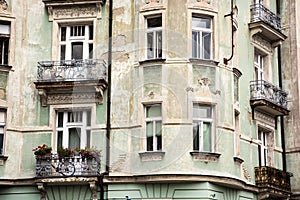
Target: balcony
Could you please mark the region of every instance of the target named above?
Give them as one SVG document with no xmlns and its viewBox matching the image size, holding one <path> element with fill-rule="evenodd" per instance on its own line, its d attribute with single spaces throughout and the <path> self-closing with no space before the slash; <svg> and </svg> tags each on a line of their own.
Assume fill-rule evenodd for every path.
<svg viewBox="0 0 300 200">
<path fill-rule="evenodd" d="M 287 108 L 287 92 L 286 92 L 266 81 L 262 80 L 258 80 L 256 81 L 251 81 L 250 84 L 250 104 L 253 110 L 256 109 L 273 116 L 287 115 L 289 114 L 289 110 Z"/>
<path fill-rule="evenodd" d="M 94 158 L 96 157 L 89 158 L 85 158 L 81 156 L 74 156 L 70 157 L 60 158 L 56 155 L 52 155 L 48 157 L 42 157 L 36 158 L 36 178 L 42 179 L 49 178 L 57 178 L 80 177 L 95 177 L 100 176 L 100 158 Z"/>
<path fill-rule="evenodd" d="M 286 39 L 287 37 L 282 33 L 281 22 L 280 17 L 265 7 L 261 4 L 255 4 L 251 6 L 250 10 L 251 16 L 251 20 L 249 24 L 249 27 L 252 33 L 251 34 L 253 35 L 257 33 L 262 36 L 265 40 L 269 41 L 274 46 L 276 46 L 276 43 L 280 42 Z"/>
<path fill-rule="evenodd" d="M 93 102 L 102 103 L 103 97 L 103 90 L 107 87 L 106 74 L 106 65 L 103 60 L 91 59 L 84 60 L 73 60 L 51 61 L 42 61 L 38 62 L 37 79 L 35 83 L 37 89 L 41 98 L 41 102 L 42 106 L 45 106 L 54 104 L 77 103 L 89 103 Z"/>
<path fill-rule="evenodd" d="M 255 181 L 256 185 L 259 189 L 259 194 L 260 196 L 264 196 L 275 199 L 286 198 L 291 194 L 291 188 L 290 181 L 291 173 L 285 171 L 270 167 L 266 166 L 261 166 L 263 167 L 256 167 L 255 170 Z M 265 198 L 260 198 L 263 199 Z"/>
</svg>

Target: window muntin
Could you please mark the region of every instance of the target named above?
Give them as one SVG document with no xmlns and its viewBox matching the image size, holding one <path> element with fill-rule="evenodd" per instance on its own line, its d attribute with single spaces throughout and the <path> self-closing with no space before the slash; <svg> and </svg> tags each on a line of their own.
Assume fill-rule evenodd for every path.
<svg viewBox="0 0 300 200">
<path fill-rule="evenodd" d="M 73 149 L 77 147 L 83 148 L 88 147 L 90 147 L 91 114 L 90 110 L 80 110 L 76 111 L 57 111 L 56 118 L 57 145 L 57 148 L 61 147 L 66 148 L 71 148 Z"/>
<path fill-rule="evenodd" d="M 146 33 L 147 53 L 147 59 L 153 59 L 162 58 L 162 18 L 161 16 L 157 16 L 155 17 L 150 17 L 146 19 L 147 27 Z"/>
<path fill-rule="evenodd" d="M 201 105 L 197 103 L 193 105 L 193 149 L 194 151 L 207 152 L 212 152 L 213 150 L 213 107 L 211 106 Z"/>
<path fill-rule="evenodd" d="M 152 104 L 154 105 L 149 105 L 145 106 L 145 118 L 146 146 L 146 151 L 158 151 L 162 150 L 162 121 L 161 104 Z"/>
<path fill-rule="evenodd" d="M 212 18 L 194 16 L 192 18 L 192 56 L 193 58 L 204 59 L 212 59 Z"/>
<path fill-rule="evenodd" d="M 9 59 L 9 49 L 10 31 L 10 23 L 6 22 L 1 22 L 0 20 L 0 65 L 8 65 Z"/>
<path fill-rule="evenodd" d="M 258 145 L 259 161 L 259 165 L 262 166 L 267 166 L 268 150 L 268 143 L 267 139 L 268 133 L 266 131 L 259 129 L 258 132 Z"/>
<path fill-rule="evenodd" d="M 2 109 L 0 109 L 0 155 L 4 155 L 4 140 L 5 136 L 6 120 L 6 110 Z"/>
<path fill-rule="evenodd" d="M 68 60 L 75 59 L 75 60 L 92 58 L 93 57 L 92 53 L 93 49 L 93 25 L 75 25 L 73 26 L 61 26 L 60 29 L 60 59 L 63 60 Z"/>
<path fill-rule="evenodd" d="M 255 76 L 255 80 L 264 80 L 264 56 L 259 53 L 260 52 L 255 51 L 254 56 L 254 60 Z"/>
</svg>

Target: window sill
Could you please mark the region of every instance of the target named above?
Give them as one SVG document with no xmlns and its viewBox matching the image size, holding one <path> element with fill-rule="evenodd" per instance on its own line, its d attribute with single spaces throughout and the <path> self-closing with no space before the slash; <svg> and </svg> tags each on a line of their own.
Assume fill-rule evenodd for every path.
<svg viewBox="0 0 300 200">
<path fill-rule="evenodd" d="M 157 58 L 155 59 L 149 59 L 141 61 L 139 61 L 140 66 L 141 65 L 154 64 L 164 64 L 166 60 L 166 59 L 161 58 Z"/>
<path fill-rule="evenodd" d="M 161 151 L 148 151 L 146 152 L 140 152 L 139 154 L 142 161 L 158 161 L 162 160 L 165 154 L 165 152 Z"/>
<path fill-rule="evenodd" d="M 4 165 L 4 160 L 5 162 L 8 158 L 8 156 L 2 155 L 0 155 L 0 166 Z"/>
<path fill-rule="evenodd" d="M 221 155 L 220 153 L 206 152 L 192 151 L 194 152 L 190 152 L 190 153 L 194 160 L 198 160 L 206 162 L 216 162 L 218 160 Z"/>
<path fill-rule="evenodd" d="M 235 162 L 241 164 L 245 161 L 241 158 L 242 157 L 236 156 L 233 157 L 234 161 Z"/>
<path fill-rule="evenodd" d="M 8 65 L 4 65 L 0 64 L 0 71 L 2 71 L 9 72 L 12 68 L 12 66 Z"/>
<path fill-rule="evenodd" d="M 189 61 L 193 64 L 208 65 L 212 66 L 216 66 L 220 63 L 218 61 L 210 60 L 195 58 L 190 58 Z"/>
</svg>

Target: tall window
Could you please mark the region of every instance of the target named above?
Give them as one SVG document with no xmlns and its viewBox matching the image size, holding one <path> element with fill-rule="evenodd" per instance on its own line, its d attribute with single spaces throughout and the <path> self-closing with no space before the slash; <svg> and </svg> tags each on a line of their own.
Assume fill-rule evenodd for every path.
<svg viewBox="0 0 300 200">
<path fill-rule="evenodd" d="M 56 125 L 57 139 L 57 147 L 70 148 L 74 148 L 79 147 L 81 148 L 90 147 L 90 136 L 91 116 L 91 112 L 88 110 L 80 110 L 76 111 L 57 111 Z"/>
<path fill-rule="evenodd" d="M 153 105 L 149 105 L 145 106 L 145 116 L 146 136 L 146 150 L 149 151 L 157 151 L 162 150 L 162 119 L 161 104 L 155 104 Z"/>
<path fill-rule="evenodd" d="M 0 109 L 0 155 L 3 155 L 4 153 L 4 138 L 5 134 L 6 120 L 6 110 L 2 109 Z"/>
<path fill-rule="evenodd" d="M 255 76 L 255 80 L 264 80 L 264 56 L 259 53 L 260 52 L 255 51 L 254 56 L 254 60 Z"/>
<path fill-rule="evenodd" d="M 267 165 L 268 151 L 268 145 L 267 140 L 268 136 L 267 138 L 268 133 L 265 131 L 261 129 L 259 129 L 258 132 L 258 139 L 259 143 L 258 147 L 259 157 L 259 165 L 261 166 L 265 166 Z"/>
<path fill-rule="evenodd" d="M 192 56 L 193 58 L 206 59 L 212 59 L 212 18 L 192 16 Z"/>
<path fill-rule="evenodd" d="M 147 27 L 146 33 L 147 49 L 147 59 L 151 59 L 162 58 L 162 18 L 161 16 L 157 16 L 155 17 L 150 17 L 146 19 Z"/>
<path fill-rule="evenodd" d="M 74 60 L 92 58 L 93 48 L 93 25 L 75 25 L 73 26 L 64 26 L 60 27 L 60 59 L 63 60 L 67 60 L 76 59 Z"/>
<path fill-rule="evenodd" d="M 0 21 L 0 65 L 8 65 L 9 49 L 10 29 L 10 23 L 8 22 L 4 22 Z"/>
<path fill-rule="evenodd" d="M 213 150 L 213 107 L 211 106 L 196 104 L 194 104 L 193 107 L 193 150 L 197 151 L 206 152 L 212 152 Z"/>
</svg>

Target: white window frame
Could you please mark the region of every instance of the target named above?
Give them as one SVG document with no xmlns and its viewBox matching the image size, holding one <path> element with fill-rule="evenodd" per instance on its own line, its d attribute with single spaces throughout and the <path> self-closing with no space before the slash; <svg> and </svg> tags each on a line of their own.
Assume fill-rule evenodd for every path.
<svg viewBox="0 0 300 200">
<path fill-rule="evenodd" d="M 68 148 L 69 146 L 69 129 L 72 128 L 79 128 L 81 129 L 80 136 L 80 144 L 79 148 L 83 148 L 90 147 L 90 143 L 92 142 L 87 140 L 91 138 L 91 123 L 88 127 L 87 122 L 87 114 L 90 113 L 91 116 L 91 111 L 92 110 L 84 109 L 77 109 L 75 110 L 67 109 L 65 110 L 56 110 L 56 139 L 55 137 L 56 143 L 56 147 L 60 146 L 59 145 L 58 142 L 59 132 L 62 132 L 62 147 L 64 148 Z M 73 112 L 75 113 L 82 112 L 82 119 L 81 121 L 73 122 L 68 122 L 68 114 Z M 58 126 L 59 121 L 58 116 L 58 112 L 63 113 L 63 126 L 61 127 Z M 89 136 L 90 134 L 89 138 L 87 132 L 88 132 L 89 130 Z M 90 121 L 92 118 L 90 115 Z"/>
<path fill-rule="evenodd" d="M 5 66 L 9 65 L 9 61 L 10 47 L 10 43 L 11 27 L 11 23 L 8 21 L 2 21 L 0 22 L 0 26 L 1 44 L 2 48 L 0 49 L 1 53 L 0 61 L 0 65 L 5 65 Z"/>
<path fill-rule="evenodd" d="M 255 49 L 254 56 L 254 60 L 255 76 L 255 80 L 264 80 L 264 76 L 265 66 L 264 67 L 265 63 L 264 62 L 265 56 L 260 53 L 256 50 Z"/>
<path fill-rule="evenodd" d="M 160 122 L 162 126 L 162 104 L 159 103 L 155 104 L 144 105 L 145 121 L 145 151 L 147 152 L 158 151 L 162 151 L 163 146 L 162 141 L 162 136 L 163 134 L 161 129 L 161 139 L 160 144 L 161 142 L 161 149 L 158 149 L 158 139 L 156 135 L 156 123 L 159 122 Z M 147 122 L 152 122 L 153 124 L 152 131 L 153 145 L 152 143 L 153 147 L 152 151 L 147 149 L 148 144 L 147 137 Z M 147 108 L 150 107 L 154 107 L 152 106 L 156 107 L 160 107 L 161 113 L 161 115 L 157 117 L 147 117 Z"/>
<path fill-rule="evenodd" d="M 2 137 L 3 142 L 2 140 L 2 144 L 0 144 L 2 148 L 0 148 L 0 155 L 4 155 L 5 142 L 6 126 L 7 114 L 7 110 L 5 109 L 0 109 L 0 135 L 4 135 Z"/>
<path fill-rule="evenodd" d="M 193 112 L 194 114 L 194 107 L 197 106 L 209 108 L 211 113 L 211 117 L 206 117 L 202 118 L 200 117 L 196 117 L 193 115 L 193 151 L 206 152 L 214 152 L 214 106 L 210 105 L 205 105 L 198 103 L 193 103 Z M 204 147 L 203 142 L 204 142 L 203 129 L 203 124 L 205 123 L 209 123 L 210 125 L 210 150 L 208 151 L 206 151 L 202 148 Z M 194 138 L 195 137 L 199 137 L 198 139 L 199 143 L 198 145 L 199 149 L 195 149 Z M 195 135 L 194 128 L 195 124 L 197 127 L 198 132 L 196 134 L 198 135 Z"/>
<path fill-rule="evenodd" d="M 145 39 L 146 45 L 145 43 L 146 49 L 146 56 L 147 60 L 156 59 L 162 59 L 163 45 L 163 40 L 162 21 L 162 15 L 156 15 L 152 16 L 149 16 L 145 18 L 146 30 Z M 148 27 L 148 20 L 155 18 L 160 18 L 161 22 L 161 26 L 159 27 Z M 148 36 L 149 32 L 153 34 L 152 45 L 153 50 L 152 53 L 153 53 L 152 57 L 149 57 L 148 37 Z M 159 47 L 159 44 L 159 37 L 161 37 L 161 43 Z M 161 54 L 161 56 L 158 55 Z"/>
<path fill-rule="evenodd" d="M 258 128 L 258 136 L 257 134 L 258 139 L 258 143 L 259 161 L 259 165 L 262 166 L 268 166 L 268 135 L 269 133 L 264 130 L 260 128 Z"/>
<path fill-rule="evenodd" d="M 191 48 L 192 58 L 201 59 L 212 60 L 213 55 L 213 37 L 214 39 L 213 32 L 213 19 L 211 16 L 193 15 L 192 16 L 191 21 L 192 21 L 196 18 L 209 19 L 210 21 L 210 28 L 198 27 L 194 27 L 192 24 L 192 41 Z M 209 33 L 210 35 L 210 41 L 209 58 L 205 58 L 203 39 L 203 33 Z M 194 41 L 193 36 L 194 33 L 198 34 L 197 35 L 196 41 Z M 196 55 L 194 55 L 194 44 L 196 44 L 196 48 L 195 46 L 196 51 Z"/>
<path fill-rule="evenodd" d="M 92 58 L 91 51 L 90 53 L 89 45 L 94 43 L 94 25 L 90 23 L 86 22 L 88 23 L 82 24 L 60 25 L 59 30 L 59 57 L 61 61 L 62 55 L 61 49 L 62 48 L 60 47 L 65 46 L 65 52 L 64 59 L 62 59 L 63 60 L 69 60 L 73 59 L 72 56 L 72 44 L 78 42 L 82 42 L 83 44 L 83 52 L 82 59 L 85 59 Z M 74 36 L 71 35 L 71 29 L 76 29 L 79 27 L 84 27 L 85 31 L 84 29 L 85 34 L 84 35 Z M 66 36 L 65 41 L 62 41 L 62 28 L 66 27 Z M 91 39 L 89 38 L 90 34 L 90 26 L 92 26 L 93 38 Z"/>
</svg>

